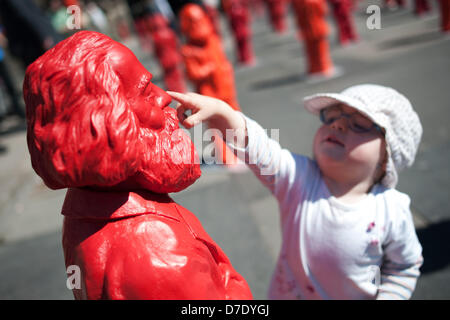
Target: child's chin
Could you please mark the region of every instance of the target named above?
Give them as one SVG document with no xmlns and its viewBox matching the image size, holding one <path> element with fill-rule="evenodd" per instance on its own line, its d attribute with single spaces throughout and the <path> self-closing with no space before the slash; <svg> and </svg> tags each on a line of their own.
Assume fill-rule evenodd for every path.
<svg viewBox="0 0 450 320">
<path fill-rule="evenodd" d="M 340 149 L 341 148 L 334 148 L 322 147 L 316 149 L 316 152 L 314 152 L 314 158 L 317 162 L 322 163 L 332 164 L 341 163 L 345 163 L 347 159 L 347 157 L 345 151 Z"/>
</svg>

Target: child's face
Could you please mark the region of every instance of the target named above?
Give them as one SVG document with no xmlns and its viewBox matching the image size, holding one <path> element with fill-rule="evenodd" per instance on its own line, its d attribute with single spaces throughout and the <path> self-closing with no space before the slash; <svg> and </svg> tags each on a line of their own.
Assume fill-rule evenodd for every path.
<svg viewBox="0 0 450 320">
<path fill-rule="evenodd" d="M 339 176 L 344 176 L 354 180 L 362 180 L 373 179 L 372 184 L 380 176 L 386 155 L 386 148 L 384 135 L 373 127 L 373 122 L 355 109 L 343 104 L 338 104 L 328 108 L 336 108 L 338 115 L 340 111 L 345 116 L 337 117 L 329 124 L 324 123 L 318 130 L 314 138 L 313 147 L 314 156 L 324 176 L 331 178 Z M 360 132 L 358 124 L 360 123 L 364 124 L 366 128 L 372 128 L 366 132 Z M 353 125 L 351 125 L 349 117 L 354 117 Z"/>
</svg>

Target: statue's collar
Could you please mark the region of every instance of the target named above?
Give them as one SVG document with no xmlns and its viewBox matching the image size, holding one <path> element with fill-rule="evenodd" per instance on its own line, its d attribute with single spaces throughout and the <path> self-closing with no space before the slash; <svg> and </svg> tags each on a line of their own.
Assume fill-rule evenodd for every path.
<svg viewBox="0 0 450 320">
<path fill-rule="evenodd" d="M 174 201 L 166 194 L 158 194 L 143 190 L 129 191 L 115 191 L 113 192 L 101 191 L 85 188 L 69 188 L 66 194 L 65 200 L 62 209 L 62 214 L 67 217 L 83 219 L 108 220 L 120 219 L 145 214 L 159 214 L 178 221 L 180 217 Z"/>
</svg>

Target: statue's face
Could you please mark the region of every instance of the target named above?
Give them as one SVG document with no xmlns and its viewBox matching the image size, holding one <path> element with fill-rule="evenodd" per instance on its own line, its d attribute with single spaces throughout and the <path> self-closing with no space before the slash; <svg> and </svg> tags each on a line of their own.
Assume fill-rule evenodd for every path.
<svg viewBox="0 0 450 320">
<path fill-rule="evenodd" d="M 176 111 L 168 106 L 171 100 L 168 94 L 151 82 L 152 76 L 128 48 L 99 33 L 88 31 L 80 31 L 57 45 L 28 67 L 24 83 L 24 97 L 27 107 L 28 141 L 33 167 L 51 189 L 89 186 L 98 188 L 145 189 L 160 193 L 179 192 L 194 182 L 201 174 L 198 155 L 190 138 L 179 126 Z"/>
<path fill-rule="evenodd" d="M 180 14 L 180 21 L 181 27 L 183 32 L 189 40 L 196 41 L 202 41 L 209 38 L 213 32 L 212 26 L 211 22 L 208 17 L 200 6 L 193 4 L 187 4 L 182 10 Z"/>
<path fill-rule="evenodd" d="M 109 60 L 115 72 L 119 76 L 126 99 L 139 120 L 141 149 L 140 147 L 141 169 L 136 176 L 130 178 L 124 185 L 129 186 L 137 185 L 156 192 L 175 192 L 183 189 L 194 182 L 201 174 L 199 166 L 198 156 L 194 146 L 188 135 L 178 127 L 178 121 L 175 110 L 168 106 L 171 100 L 170 96 L 163 90 L 151 82 L 152 74 L 146 70 L 131 51 L 121 44 L 117 43 L 109 55 Z"/>
<path fill-rule="evenodd" d="M 151 82 L 152 76 L 129 49 L 121 44 L 117 43 L 109 55 L 109 59 L 116 73 L 119 77 L 121 81 L 122 87 L 128 102 L 137 116 L 142 127 L 154 129 L 161 129 L 164 124 L 164 116 L 163 109 L 167 107 L 171 100 L 170 96 L 163 90 Z"/>
</svg>

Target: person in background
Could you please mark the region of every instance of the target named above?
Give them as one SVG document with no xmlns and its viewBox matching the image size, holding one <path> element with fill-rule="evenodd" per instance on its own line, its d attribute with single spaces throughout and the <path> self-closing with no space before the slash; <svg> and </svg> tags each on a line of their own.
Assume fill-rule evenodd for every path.
<svg viewBox="0 0 450 320">
<path fill-rule="evenodd" d="M 4 49 L 7 45 L 7 40 L 3 32 L 3 28 L 0 20 L 0 80 L 4 86 L 5 90 L 9 97 L 11 103 L 9 108 L 5 105 L 2 113 L 0 113 L 0 119 L 2 119 L 8 115 L 14 114 L 18 116 L 23 119 L 25 118 L 25 114 L 19 102 L 18 93 L 15 87 L 13 79 L 5 61 L 5 54 Z"/>
<path fill-rule="evenodd" d="M 2 0 L 0 3 L 0 18 L 3 24 L 5 33 L 8 40 L 8 45 L 11 53 L 20 59 L 25 68 L 50 48 L 64 38 L 54 29 L 49 19 L 45 14 L 32 0 Z"/>
</svg>

